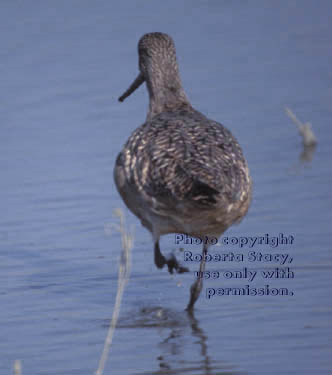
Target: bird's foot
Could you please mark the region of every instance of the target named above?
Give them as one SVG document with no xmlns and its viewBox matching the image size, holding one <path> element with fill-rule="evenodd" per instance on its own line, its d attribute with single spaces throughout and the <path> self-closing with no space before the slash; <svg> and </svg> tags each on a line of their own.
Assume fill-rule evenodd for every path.
<svg viewBox="0 0 332 375">
<path fill-rule="evenodd" d="M 174 254 L 170 254 L 172 255 L 166 261 L 166 263 L 168 267 L 168 271 L 172 274 L 173 274 L 174 270 L 178 273 L 190 272 L 188 271 L 190 270 L 186 267 L 181 266 L 178 262 Z"/>
</svg>

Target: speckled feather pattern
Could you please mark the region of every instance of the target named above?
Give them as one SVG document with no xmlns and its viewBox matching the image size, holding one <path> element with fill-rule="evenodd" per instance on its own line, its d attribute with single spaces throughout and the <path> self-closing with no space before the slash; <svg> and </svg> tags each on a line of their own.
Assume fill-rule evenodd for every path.
<svg viewBox="0 0 332 375">
<path fill-rule="evenodd" d="M 117 159 L 114 174 L 118 190 L 129 208 L 141 219 L 143 224 L 152 232 L 160 234 L 175 232 L 193 234 L 220 234 L 236 221 L 242 218 L 247 212 L 251 197 L 251 181 L 246 161 L 239 145 L 228 129 L 192 108 L 183 90 L 177 64 L 174 43 L 168 35 L 160 33 L 147 34 L 140 40 L 138 48 L 140 60 L 139 66 L 147 85 L 150 99 L 150 105 L 147 121 L 133 132 Z M 158 225 L 165 228 L 157 228 Z"/>
</svg>

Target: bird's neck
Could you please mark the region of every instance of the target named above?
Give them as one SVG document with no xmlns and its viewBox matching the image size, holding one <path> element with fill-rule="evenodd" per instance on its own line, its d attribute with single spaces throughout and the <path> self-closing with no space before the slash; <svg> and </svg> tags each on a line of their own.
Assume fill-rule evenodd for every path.
<svg viewBox="0 0 332 375">
<path fill-rule="evenodd" d="M 173 74 L 168 77 L 165 75 L 150 75 L 146 80 L 147 87 L 149 94 L 149 111 L 147 116 L 147 120 L 150 120 L 157 115 L 162 112 L 173 111 L 181 107 L 187 106 L 191 107 L 190 103 L 186 95 L 181 82 L 180 78 L 178 74 Z"/>
</svg>

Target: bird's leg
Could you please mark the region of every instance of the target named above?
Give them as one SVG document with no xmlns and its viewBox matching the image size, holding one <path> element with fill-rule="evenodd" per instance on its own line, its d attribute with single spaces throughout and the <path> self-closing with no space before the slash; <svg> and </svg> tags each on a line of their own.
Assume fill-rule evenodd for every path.
<svg viewBox="0 0 332 375">
<path fill-rule="evenodd" d="M 180 266 L 176 258 L 173 253 L 167 260 L 164 256 L 163 256 L 160 250 L 159 244 L 159 240 L 158 239 L 155 243 L 154 248 L 154 257 L 155 263 L 158 268 L 163 268 L 166 263 L 168 267 L 168 270 L 172 275 L 174 270 L 179 273 L 188 272 L 189 270 L 188 268 Z"/>
<path fill-rule="evenodd" d="M 158 239 L 155 243 L 154 248 L 154 258 L 155 264 L 157 267 L 158 268 L 163 268 L 163 266 L 167 263 L 166 259 L 162 254 L 160 250 L 159 244 L 159 240 Z"/>
<path fill-rule="evenodd" d="M 189 313 L 192 313 L 194 305 L 199 296 L 203 286 L 203 277 L 205 268 L 207 251 L 208 251 L 208 245 L 204 243 L 203 248 L 202 255 L 202 259 L 200 265 L 200 267 L 197 280 L 193 283 L 190 289 L 190 299 L 186 309 Z"/>
</svg>

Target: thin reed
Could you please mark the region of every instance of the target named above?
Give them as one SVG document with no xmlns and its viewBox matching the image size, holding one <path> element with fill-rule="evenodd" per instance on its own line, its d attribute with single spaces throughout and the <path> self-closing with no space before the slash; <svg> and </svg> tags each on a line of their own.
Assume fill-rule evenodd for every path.
<svg viewBox="0 0 332 375">
<path fill-rule="evenodd" d="M 21 361 L 19 360 L 15 360 L 14 363 L 13 370 L 13 374 L 16 375 L 21 375 L 22 373 L 22 368 Z"/>
<path fill-rule="evenodd" d="M 110 350 L 119 315 L 123 293 L 126 285 L 129 279 L 130 272 L 131 258 L 131 250 L 133 246 L 133 242 L 134 238 L 133 231 L 128 229 L 126 223 L 124 214 L 122 209 L 114 209 L 114 214 L 119 217 L 120 221 L 120 225 L 115 225 L 115 228 L 121 233 L 122 245 L 121 257 L 120 259 L 118 277 L 118 285 L 114 309 L 112 317 L 108 331 L 105 341 L 103 351 L 99 363 L 98 368 L 95 374 L 98 375 L 103 375 L 104 370 L 105 366 Z"/>
<path fill-rule="evenodd" d="M 304 147 L 312 147 L 316 145 L 317 143 L 317 139 L 313 131 L 309 122 L 303 123 L 299 120 L 291 109 L 287 107 L 285 107 L 285 111 L 288 116 L 294 123 L 297 127 L 299 132 L 302 137 Z"/>
</svg>

